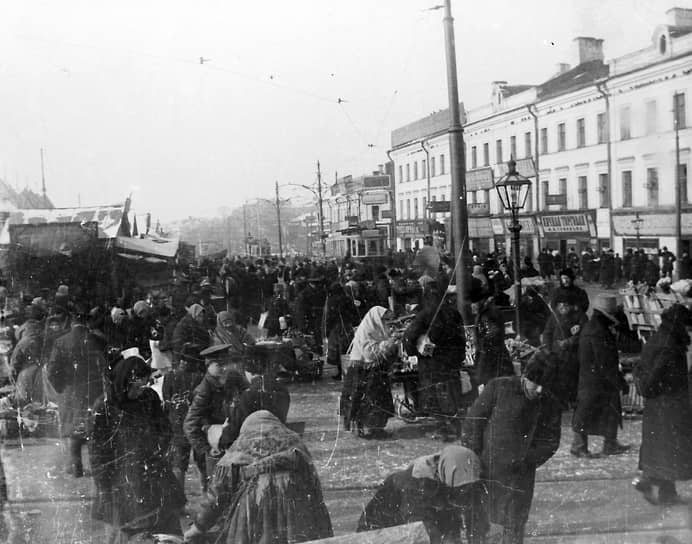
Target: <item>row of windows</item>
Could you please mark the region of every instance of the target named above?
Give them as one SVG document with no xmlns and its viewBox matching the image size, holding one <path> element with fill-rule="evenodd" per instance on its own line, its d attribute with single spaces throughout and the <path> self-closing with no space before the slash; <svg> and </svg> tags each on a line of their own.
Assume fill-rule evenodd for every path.
<svg viewBox="0 0 692 544">
<path fill-rule="evenodd" d="M 659 204 L 659 182 L 658 169 L 654 167 L 646 168 L 646 183 L 647 197 L 646 206 L 656 208 Z M 427 202 L 423 196 L 419 215 L 419 198 L 408 199 L 399 201 L 399 219 L 417 219 L 423 217 Z M 620 173 L 621 193 L 621 207 L 626 208 L 633 207 L 633 179 L 631 170 L 625 170 Z M 603 208 L 608 208 L 610 204 L 610 194 L 607 173 L 600 173 L 598 177 L 598 207 Z M 577 209 L 587 209 L 595 203 L 589 202 L 587 176 L 577 176 L 578 192 Z M 687 179 L 687 164 L 680 164 L 679 170 L 681 193 L 681 202 L 688 203 Z M 481 202 L 490 203 L 490 190 L 480 190 L 468 193 L 468 201 L 472 204 L 479 203 L 479 193 L 483 193 Z M 542 205 L 543 210 L 549 209 L 546 202 L 550 193 L 548 181 L 544 179 L 541 183 Z M 558 195 L 567 195 L 567 178 L 558 178 Z M 532 211 L 533 206 L 530 194 L 526 204 L 526 211 Z M 560 208 L 567 209 L 566 198 Z M 436 197 L 432 195 L 431 200 L 435 201 Z M 441 200 L 445 200 L 446 196 L 442 195 Z"/>
<path fill-rule="evenodd" d="M 399 165 L 399 182 L 407 182 L 419 179 L 419 174 L 418 161 L 414 161 L 412 164 L 413 168 L 413 179 L 411 176 L 411 163 L 407 163 L 405 166 L 405 178 L 404 175 L 404 165 Z M 426 160 L 424 159 L 420 161 L 420 179 L 427 179 Z M 436 168 L 436 157 L 432 156 L 430 159 L 430 176 L 434 178 L 437 174 Z M 439 175 L 445 175 L 445 155 L 441 154 L 439 157 Z"/>
<path fill-rule="evenodd" d="M 673 97 L 673 121 L 680 130 L 686 127 L 686 106 L 684 93 L 675 93 Z M 650 100 L 645 103 L 645 134 L 652 134 L 658 131 L 658 106 L 656 100 Z M 630 106 L 623 106 L 619 111 L 619 134 L 620 140 L 627 140 L 632 138 L 632 112 Z M 479 162 L 479 148 L 475 145 L 471 147 L 471 169 L 490 166 L 490 143 L 482 143 L 482 162 Z M 516 136 L 510 136 L 510 143 L 509 156 L 505 157 L 503 151 L 503 139 L 497 139 L 495 143 L 495 164 L 503 163 L 510 157 L 518 158 Z M 603 144 L 608 141 L 609 129 L 605 112 L 596 115 L 596 144 Z M 575 148 L 582 148 L 587 145 L 586 118 L 577 119 L 574 127 L 575 143 Z M 558 123 L 555 135 L 557 152 L 566 151 L 568 142 L 567 123 Z M 540 129 L 540 154 L 549 154 L 549 135 L 548 128 L 544 127 Z M 532 157 L 532 132 L 524 132 L 524 157 Z M 414 163 L 413 179 L 418 179 L 418 164 Z M 444 155 L 440 155 L 441 174 L 444 174 Z M 410 166 L 406 164 L 406 181 L 410 181 Z M 434 156 L 431 160 L 431 175 L 435 176 Z M 399 180 L 404 181 L 402 166 L 399 165 Z M 425 177 L 425 160 L 422 161 L 421 177 Z"/>
</svg>

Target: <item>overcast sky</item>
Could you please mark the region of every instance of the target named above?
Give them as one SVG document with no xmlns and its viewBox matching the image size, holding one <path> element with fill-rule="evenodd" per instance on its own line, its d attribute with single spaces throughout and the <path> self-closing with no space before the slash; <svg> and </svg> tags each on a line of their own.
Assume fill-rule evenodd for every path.
<svg viewBox="0 0 692 544">
<path fill-rule="evenodd" d="M 121 202 L 132 190 L 135 210 L 164 220 L 215 213 L 221 206 L 234 207 L 253 197 L 272 197 L 274 182 L 312 184 L 319 158 L 325 180 L 331 183 L 335 173 L 361 175 L 385 161 L 392 129 L 447 106 L 442 10 L 427 11 L 442 0 L 339 0 L 193 1 L 1 0 L 0 23 L 0 176 L 15 186 L 40 190 L 40 148 L 44 149 L 48 192 L 57 207 Z M 692 7 L 692 0 L 453 0 L 461 99 L 469 109 L 489 101 L 491 80 L 505 80 L 511 83 L 540 83 L 552 75 L 558 62 L 572 63 L 572 39 L 579 34 L 603 38 L 606 59 L 647 46 L 655 26 L 665 22 L 665 10 L 670 6 Z M 286 196 L 301 197 L 301 190 L 286 190 Z"/>
</svg>

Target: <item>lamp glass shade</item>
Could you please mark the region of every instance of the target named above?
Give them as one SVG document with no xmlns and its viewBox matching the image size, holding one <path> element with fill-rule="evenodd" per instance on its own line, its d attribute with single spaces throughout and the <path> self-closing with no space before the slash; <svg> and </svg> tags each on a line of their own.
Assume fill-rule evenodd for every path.
<svg viewBox="0 0 692 544">
<path fill-rule="evenodd" d="M 524 208 L 532 184 L 531 180 L 516 172 L 516 164 L 513 159 L 508 162 L 508 172 L 498 180 L 495 186 L 499 198 L 503 206 L 506 210 L 515 212 Z"/>
</svg>

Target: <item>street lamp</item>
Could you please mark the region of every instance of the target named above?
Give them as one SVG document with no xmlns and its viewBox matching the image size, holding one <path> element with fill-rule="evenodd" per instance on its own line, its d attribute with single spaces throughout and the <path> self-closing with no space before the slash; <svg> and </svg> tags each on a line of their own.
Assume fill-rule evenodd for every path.
<svg viewBox="0 0 692 544">
<path fill-rule="evenodd" d="M 520 231 L 522 227 L 519 222 L 518 214 L 524 208 L 532 183 L 529 179 L 517 173 L 515 160 L 511 157 L 507 164 L 508 172 L 496 182 L 495 187 L 504 209 L 511 212 L 512 223 L 509 229 L 512 233 L 513 272 L 514 276 L 515 304 L 516 336 L 519 337 L 520 321 L 519 303 L 521 298 L 521 282 L 519 274 Z"/>
</svg>

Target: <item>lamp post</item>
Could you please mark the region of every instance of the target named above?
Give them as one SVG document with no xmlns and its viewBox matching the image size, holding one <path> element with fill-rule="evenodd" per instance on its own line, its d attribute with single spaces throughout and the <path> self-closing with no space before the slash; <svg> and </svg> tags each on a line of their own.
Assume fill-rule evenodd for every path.
<svg viewBox="0 0 692 544">
<path fill-rule="evenodd" d="M 640 213 L 636 211 L 635 215 L 635 219 L 631 221 L 634 226 L 636 235 L 637 251 L 639 251 L 640 247 L 640 236 L 641 224 L 642 224 L 644 220 L 640 217 Z"/>
<path fill-rule="evenodd" d="M 519 338 L 520 324 L 519 304 L 521 296 L 521 283 L 519 271 L 520 233 L 521 229 L 518 214 L 524 208 L 532 183 L 529 179 L 517 173 L 515 160 L 511 157 L 508 163 L 508 172 L 496 182 L 495 187 L 504 209 L 511 212 L 512 223 L 509 229 L 512 233 L 513 273 L 514 277 L 515 307 L 516 337 Z"/>
</svg>

